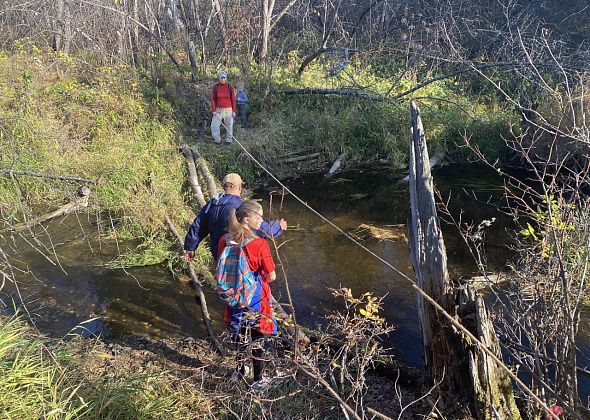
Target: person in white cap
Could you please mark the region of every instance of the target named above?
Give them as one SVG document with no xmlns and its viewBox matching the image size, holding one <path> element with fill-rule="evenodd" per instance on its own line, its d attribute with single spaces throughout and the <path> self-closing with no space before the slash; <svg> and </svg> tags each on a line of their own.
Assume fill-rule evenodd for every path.
<svg viewBox="0 0 590 420">
<path fill-rule="evenodd" d="M 229 173 L 224 177 L 223 182 L 224 192 L 216 194 L 201 210 L 191 225 L 186 235 L 183 248 L 185 261 L 190 262 L 194 257 L 195 251 L 201 241 L 208 235 L 210 235 L 210 252 L 217 261 L 219 241 L 224 234 L 229 223 L 229 217 L 231 210 L 239 207 L 243 201 L 241 197 L 243 190 L 243 183 L 241 177 L 235 173 Z M 269 222 L 265 220 L 261 224 L 259 237 L 275 237 L 280 235 L 283 231 L 287 230 L 287 222 L 283 219 Z"/>
<path fill-rule="evenodd" d="M 233 122 L 236 112 L 236 95 L 234 87 L 227 81 L 227 73 L 224 71 L 220 71 L 218 76 L 219 82 L 214 85 L 212 89 L 211 98 L 212 119 L 211 126 L 211 133 L 215 143 L 220 145 L 222 140 L 220 131 L 222 121 L 226 128 L 226 137 L 225 144 L 231 144 L 233 137 Z"/>
</svg>

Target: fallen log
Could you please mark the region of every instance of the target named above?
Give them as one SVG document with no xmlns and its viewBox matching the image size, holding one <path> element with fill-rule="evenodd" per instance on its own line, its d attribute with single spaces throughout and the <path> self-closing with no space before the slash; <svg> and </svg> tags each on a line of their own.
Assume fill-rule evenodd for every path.
<svg viewBox="0 0 590 420">
<path fill-rule="evenodd" d="M 10 168 L 1 168 L 0 173 L 8 173 L 13 175 L 26 176 L 37 177 L 49 179 L 53 179 L 74 182 L 87 183 L 96 184 L 97 182 L 96 180 L 92 179 L 77 177 L 56 175 L 52 174 L 38 172 L 26 171 L 20 171 L 14 170 Z"/>
<path fill-rule="evenodd" d="M 311 152 L 315 149 L 314 148 L 313 146 L 308 146 L 283 154 L 277 156 L 277 159 L 289 158 L 294 156 L 301 155 L 301 153 L 306 153 Z"/>
<path fill-rule="evenodd" d="M 182 144 L 182 152 L 184 156 L 187 163 L 188 171 L 189 182 L 193 190 L 194 196 L 200 208 L 206 204 L 206 201 L 199 183 L 193 153 L 187 144 Z"/>
<path fill-rule="evenodd" d="M 189 274 L 191 279 L 190 284 L 197 293 L 200 301 L 203 320 L 210 336 L 216 348 L 221 355 L 225 356 L 225 349 L 213 331 L 213 324 L 208 311 L 208 308 L 202 285 L 194 269 L 191 264 L 188 264 L 189 270 Z M 183 243 L 183 239 L 179 234 L 169 217 L 166 215 L 166 222 L 170 230 L 182 249 Z"/>
<path fill-rule="evenodd" d="M 303 88 L 299 89 L 292 89 L 286 90 L 282 92 L 286 95 L 299 95 L 303 94 L 318 95 L 333 95 L 350 96 L 364 99 L 372 101 L 391 101 L 391 99 L 383 96 L 383 95 L 372 94 L 353 89 L 347 88 L 341 88 L 343 89 L 335 88 Z"/>
<path fill-rule="evenodd" d="M 282 164 L 287 163 L 300 162 L 298 161 L 311 160 L 317 158 L 320 156 L 320 152 L 315 152 L 317 153 L 312 153 L 307 155 L 297 156 L 280 160 L 277 162 Z"/>
<path fill-rule="evenodd" d="M 197 146 L 193 146 L 193 153 L 197 167 L 205 181 L 209 198 L 212 198 L 217 192 L 217 184 L 214 177 L 211 173 L 207 164 L 206 159 L 202 158 L 196 147 Z"/>
<path fill-rule="evenodd" d="M 80 187 L 78 190 L 78 197 L 73 200 L 69 203 L 62 206 L 52 212 L 40 216 L 25 222 L 10 226 L 0 231 L 2 233 L 9 231 L 15 232 L 30 228 L 37 225 L 54 218 L 64 216 L 81 210 L 88 207 L 91 190 L 86 187 Z"/>
</svg>

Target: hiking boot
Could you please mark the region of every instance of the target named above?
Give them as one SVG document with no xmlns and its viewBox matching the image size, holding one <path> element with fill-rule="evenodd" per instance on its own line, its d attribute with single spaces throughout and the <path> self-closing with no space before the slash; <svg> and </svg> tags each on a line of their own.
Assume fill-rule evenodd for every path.
<svg viewBox="0 0 590 420">
<path fill-rule="evenodd" d="M 224 144 L 226 146 L 228 146 L 232 144 L 232 141 L 225 141 Z"/>
<path fill-rule="evenodd" d="M 221 145 L 221 140 L 217 141 L 219 140 L 214 140 L 213 143 L 217 145 Z"/>
</svg>

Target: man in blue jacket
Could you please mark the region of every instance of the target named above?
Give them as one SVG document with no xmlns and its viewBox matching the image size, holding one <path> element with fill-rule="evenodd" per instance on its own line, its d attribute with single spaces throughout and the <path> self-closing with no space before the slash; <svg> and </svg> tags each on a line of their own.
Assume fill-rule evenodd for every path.
<svg viewBox="0 0 590 420">
<path fill-rule="evenodd" d="M 241 177 L 235 173 L 231 173 L 224 176 L 223 183 L 224 192 L 216 194 L 201 210 L 191 225 L 185 237 L 184 246 L 184 260 L 188 262 L 194 258 L 195 251 L 199 244 L 207 235 L 211 235 L 210 242 L 210 250 L 216 261 L 217 259 L 217 250 L 219 242 L 229 224 L 229 215 L 231 210 L 240 206 L 243 201 L 240 196 L 243 190 L 243 183 Z M 277 236 L 287 229 L 287 222 L 283 219 L 270 222 L 263 220 L 261 227 L 261 236 Z"/>
</svg>

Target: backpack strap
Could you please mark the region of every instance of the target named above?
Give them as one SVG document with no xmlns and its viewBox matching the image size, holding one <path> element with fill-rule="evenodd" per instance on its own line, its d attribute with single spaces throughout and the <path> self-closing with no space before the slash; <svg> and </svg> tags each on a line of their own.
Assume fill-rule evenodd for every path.
<svg viewBox="0 0 590 420">
<path fill-rule="evenodd" d="M 247 259 L 249 259 L 249 256 L 247 251 L 245 247 L 252 241 L 256 238 L 254 238 L 247 237 L 241 242 L 240 247 Z"/>
<path fill-rule="evenodd" d="M 248 237 L 246 237 L 242 242 L 240 245 L 242 248 L 246 246 L 248 244 L 256 238 Z"/>
</svg>

